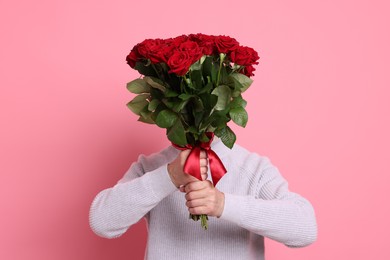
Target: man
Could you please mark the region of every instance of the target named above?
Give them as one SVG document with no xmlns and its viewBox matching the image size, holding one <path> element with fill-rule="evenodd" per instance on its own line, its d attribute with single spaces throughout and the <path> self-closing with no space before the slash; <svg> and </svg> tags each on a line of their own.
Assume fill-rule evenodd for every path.
<svg viewBox="0 0 390 260">
<path fill-rule="evenodd" d="M 314 211 L 310 202 L 298 194 L 289 191 L 287 182 L 267 157 L 252 153 L 237 144 L 231 149 L 227 148 L 220 139 L 215 139 L 210 146 L 219 156 L 228 171 L 218 183 L 216 188 L 209 180 L 201 181 L 183 172 L 183 166 L 189 154 L 189 150 L 180 151 L 171 146 L 158 153 L 147 156 L 141 155 L 114 187 L 103 190 L 95 197 L 90 210 L 90 226 L 97 235 L 108 238 L 119 237 L 132 225 L 145 216 L 148 224 L 148 239 L 145 259 L 151 260 L 160 259 L 203 259 L 264 259 L 264 236 L 292 247 L 302 247 L 313 243 L 317 237 L 317 225 Z M 200 223 L 187 219 L 189 214 L 207 214 L 209 218 L 209 229 L 206 231 L 201 228 Z M 208 163 L 205 152 L 201 152 L 200 164 L 202 177 L 210 179 L 208 173 Z"/>
</svg>

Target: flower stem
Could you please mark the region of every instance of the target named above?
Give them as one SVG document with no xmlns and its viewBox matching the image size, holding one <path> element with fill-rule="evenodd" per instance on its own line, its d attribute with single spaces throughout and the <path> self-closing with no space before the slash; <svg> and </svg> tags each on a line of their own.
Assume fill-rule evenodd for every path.
<svg viewBox="0 0 390 260">
<path fill-rule="evenodd" d="M 160 76 L 160 74 L 155 65 L 156 64 L 151 63 L 152 68 L 153 68 L 157 75 L 157 77 L 163 80 L 164 80 L 164 78 Z"/>
<path fill-rule="evenodd" d="M 224 53 L 220 53 L 220 64 L 217 77 L 217 82 L 216 87 L 219 86 L 219 83 L 221 71 L 224 59 L 226 56 Z"/>
<path fill-rule="evenodd" d="M 209 229 L 208 228 L 208 216 L 204 214 L 200 215 L 195 215 L 189 214 L 189 218 L 195 221 L 201 220 L 201 227 L 205 230 Z"/>
<path fill-rule="evenodd" d="M 208 229 L 208 225 L 207 220 L 208 222 L 208 216 L 204 214 L 203 214 L 200 216 L 201 220 L 201 225 L 204 230 L 207 230 Z"/>
</svg>

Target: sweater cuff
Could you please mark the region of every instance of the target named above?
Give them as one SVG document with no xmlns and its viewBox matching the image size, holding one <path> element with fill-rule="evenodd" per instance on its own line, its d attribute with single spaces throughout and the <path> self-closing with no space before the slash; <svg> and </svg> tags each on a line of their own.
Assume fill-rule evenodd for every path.
<svg viewBox="0 0 390 260">
<path fill-rule="evenodd" d="M 234 223 L 238 225 L 240 224 L 242 215 L 244 214 L 246 200 L 245 196 L 236 195 L 225 193 L 224 192 L 225 198 L 224 205 L 224 209 L 219 219 L 223 219 Z"/>
<path fill-rule="evenodd" d="M 167 167 L 167 163 L 158 168 L 145 174 L 143 177 L 144 185 L 147 189 L 149 189 L 152 194 L 157 198 L 162 199 L 177 190 L 177 188 L 173 183 L 168 173 Z"/>
</svg>

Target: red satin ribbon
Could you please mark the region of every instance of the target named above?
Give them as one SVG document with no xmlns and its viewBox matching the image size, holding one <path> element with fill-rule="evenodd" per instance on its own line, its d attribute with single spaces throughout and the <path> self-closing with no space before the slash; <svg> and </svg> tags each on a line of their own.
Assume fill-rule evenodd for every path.
<svg viewBox="0 0 390 260">
<path fill-rule="evenodd" d="M 173 143 L 172 144 L 174 147 L 180 150 L 184 150 L 191 149 L 191 151 L 185 163 L 184 168 L 184 172 L 193 176 L 200 180 L 202 180 L 200 169 L 200 154 L 201 150 L 205 150 L 209 161 L 210 170 L 213 182 L 215 186 L 227 171 L 224 166 L 222 162 L 218 156 L 211 148 L 211 143 L 215 133 L 209 132 L 205 134 L 209 137 L 209 142 L 201 142 L 195 146 L 187 145 L 184 147 L 179 146 Z"/>
</svg>

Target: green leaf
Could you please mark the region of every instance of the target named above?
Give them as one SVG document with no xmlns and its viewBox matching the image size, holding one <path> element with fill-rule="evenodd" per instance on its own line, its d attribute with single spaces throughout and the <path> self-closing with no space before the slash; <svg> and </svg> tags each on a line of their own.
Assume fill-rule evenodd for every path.
<svg viewBox="0 0 390 260">
<path fill-rule="evenodd" d="M 211 126 L 215 127 L 216 128 L 220 129 L 226 126 L 230 119 L 229 119 L 225 113 L 219 112 L 214 112 L 211 117 Z"/>
<path fill-rule="evenodd" d="M 189 77 L 185 77 L 183 82 L 185 82 L 184 87 L 184 89 L 190 89 L 194 90 L 196 89 L 193 83 Z M 188 91 L 184 91 L 187 93 L 188 93 Z M 191 92 L 192 94 L 192 91 Z"/>
<path fill-rule="evenodd" d="M 218 96 L 218 100 L 214 108 L 214 109 L 219 110 L 224 110 L 229 102 L 231 101 L 231 90 L 228 86 L 224 85 L 221 85 L 219 86 L 213 90 L 211 94 Z"/>
<path fill-rule="evenodd" d="M 237 85 L 239 90 L 241 88 L 241 84 L 229 74 L 226 78 L 225 80 L 227 81 L 223 82 L 220 83 L 228 86 L 232 88 L 233 89 L 237 88 Z"/>
<path fill-rule="evenodd" d="M 199 136 L 196 132 L 195 134 L 193 133 L 187 132 L 186 135 L 187 144 L 190 144 L 191 146 L 195 146 L 198 140 L 199 140 Z"/>
<path fill-rule="evenodd" d="M 167 97 L 175 97 L 179 95 L 178 93 L 172 90 L 168 89 L 164 92 L 164 96 Z"/>
<path fill-rule="evenodd" d="M 185 107 L 181 112 L 181 114 L 180 112 L 182 119 L 183 117 L 183 122 L 186 122 L 188 126 L 189 125 L 193 125 L 192 121 L 193 122 L 194 121 L 193 116 L 193 115 L 186 111 L 185 112 Z"/>
<path fill-rule="evenodd" d="M 150 91 L 150 93 L 152 97 L 152 99 L 157 99 L 161 100 L 164 96 L 164 93 L 160 90 L 153 88 L 151 88 Z"/>
<path fill-rule="evenodd" d="M 213 64 L 212 61 L 213 57 L 211 56 L 206 56 L 206 57 L 203 62 L 202 67 L 202 71 L 205 76 L 209 76 L 210 78 L 212 77 L 212 73 L 211 72 Z"/>
<path fill-rule="evenodd" d="M 192 94 L 194 93 L 195 87 L 192 83 L 192 81 L 188 78 L 184 79 L 183 78 L 183 83 L 182 88 L 180 92 L 181 93 Z"/>
<path fill-rule="evenodd" d="M 202 100 L 198 97 L 195 98 L 191 100 L 193 100 L 193 106 L 194 104 L 193 110 L 196 112 L 200 112 L 204 111 L 204 106 Z"/>
<path fill-rule="evenodd" d="M 150 111 L 154 111 L 160 103 L 160 100 L 156 99 L 153 99 L 153 101 L 152 99 L 148 105 L 148 110 Z"/>
<path fill-rule="evenodd" d="M 177 120 L 172 127 L 167 129 L 167 136 L 170 141 L 180 146 L 185 146 L 187 143 L 187 141 L 186 137 L 185 130 L 180 120 Z"/>
<path fill-rule="evenodd" d="M 131 92 L 135 94 L 148 93 L 150 92 L 150 86 L 147 82 L 142 79 L 136 79 L 128 83 L 127 84 L 127 89 Z"/>
<path fill-rule="evenodd" d="M 241 94 L 241 90 L 233 90 L 232 94 L 232 98 L 233 96 L 234 98 L 240 96 Z"/>
<path fill-rule="evenodd" d="M 159 127 L 164 128 L 168 128 L 174 125 L 178 118 L 178 115 L 172 111 L 167 109 L 168 110 L 164 110 L 159 113 L 156 119 L 156 123 Z"/>
<path fill-rule="evenodd" d="M 241 107 L 245 108 L 247 104 L 247 101 L 243 99 L 241 95 L 238 96 L 234 98 L 233 99 L 231 103 L 231 108 Z"/>
<path fill-rule="evenodd" d="M 195 127 L 199 128 L 199 126 L 201 123 L 203 119 L 204 113 L 204 111 L 195 112 L 194 110 L 194 121 Z"/>
<path fill-rule="evenodd" d="M 155 124 L 154 120 L 151 118 L 152 112 L 148 111 L 144 109 L 140 112 L 140 116 L 138 120 L 138 121 L 150 124 Z"/>
<path fill-rule="evenodd" d="M 210 140 L 208 136 L 203 132 L 200 136 L 199 139 L 199 141 L 204 142 L 208 142 Z"/>
<path fill-rule="evenodd" d="M 212 82 L 216 83 L 217 81 L 219 68 L 219 64 L 216 62 L 214 63 L 212 63 L 211 68 L 211 78 Z"/>
<path fill-rule="evenodd" d="M 127 103 L 127 107 L 134 113 L 138 115 L 140 115 L 140 113 L 148 104 L 147 98 L 149 97 L 149 94 L 143 94 L 136 96 L 134 99 Z"/>
<path fill-rule="evenodd" d="M 232 130 L 227 126 L 219 130 L 215 131 L 215 133 L 227 147 L 231 149 L 233 146 L 236 140 L 236 136 Z"/>
<path fill-rule="evenodd" d="M 187 100 L 194 96 L 195 95 L 188 94 L 182 93 L 184 94 L 181 94 L 180 93 L 179 98 L 183 100 Z"/>
<path fill-rule="evenodd" d="M 164 110 L 168 108 L 164 105 L 166 104 L 160 103 L 156 108 L 151 115 L 151 117 L 155 122 L 156 120 L 156 119 L 159 113 Z"/>
<path fill-rule="evenodd" d="M 141 74 L 147 76 L 158 76 L 156 72 L 153 68 L 152 66 L 144 64 L 144 62 L 136 62 L 135 69 Z"/>
<path fill-rule="evenodd" d="M 146 76 L 145 78 L 144 76 L 144 81 L 148 83 L 151 87 L 158 89 L 164 92 L 166 89 L 166 87 L 161 84 L 162 82 L 163 81 L 157 82 L 159 81 L 158 79 Z"/>
<path fill-rule="evenodd" d="M 213 87 L 213 82 L 212 84 L 211 80 L 208 76 L 208 80 L 210 80 L 208 83 L 199 90 L 198 94 L 202 94 L 207 93 L 209 95 L 210 92 Z"/>
<path fill-rule="evenodd" d="M 202 66 L 200 58 L 199 60 L 192 64 L 189 69 L 191 71 L 199 70 L 203 67 Z"/>
<path fill-rule="evenodd" d="M 225 123 L 225 120 L 223 123 L 220 128 L 225 127 L 227 121 L 229 121 L 231 119 L 226 117 L 225 113 L 222 112 L 224 111 L 219 111 L 215 110 L 210 116 L 208 113 L 204 117 L 199 127 L 199 131 L 204 131 L 210 127 L 211 126 L 215 128 L 216 121 L 223 121 L 223 118 L 226 118 L 227 120 Z"/>
<path fill-rule="evenodd" d="M 190 100 L 182 100 L 184 101 L 176 102 L 172 109 L 173 111 L 177 112 L 181 112 L 181 111 L 186 105 L 189 101 Z"/>
<path fill-rule="evenodd" d="M 191 126 L 188 128 L 188 130 L 190 133 L 197 134 L 198 132 L 199 131 L 195 128 L 197 127 Z"/>
<path fill-rule="evenodd" d="M 230 110 L 229 114 L 233 122 L 242 127 L 245 127 L 247 123 L 248 119 L 248 115 L 246 111 L 243 107 L 237 107 Z"/>
<path fill-rule="evenodd" d="M 241 84 L 241 92 L 243 92 L 247 90 L 250 86 L 252 83 L 254 81 L 245 75 L 240 73 L 235 72 L 230 75 L 230 77 L 234 78 L 235 80 Z"/>
<path fill-rule="evenodd" d="M 155 124 L 155 123 L 151 118 L 147 118 L 140 116 L 137 121 L 149 124 Z"/>
<path fill-rule="evenodd" d="M 176 103 L 174 99 L 170 98 L 164 98 L 160 101 L 162 101 L 162 103 L 166 105 L 169 109 L 173 109 L 173 108 Z"/>
<path fill-rule="evenodd" d="M 200 63 L 203 64 L 203 63 L 207 57 L 206 55 L 203 55 L 200 60 Z"/>
<path fill-rule="evenodd" d="M 198 96 L 201 98 L 201 99 L 205 110 L 210 111 L 213 109 L 216 104 L 217 104 L 218 98 L 216 95 L 210 95 L 209 93 L 205 93 Z"/>
<path fill-rule="evenodd" d="M 202 80 L 203 78 L 202 72 L 199 70 L 195 70 L 190 73 L 192 82 L 195 89 L 201 89 L 203 86 Z"/>
<path fill-rule="evenodd" d="M 228 67 L 222 65 L 221 68 L 219 81 L 219 85 L 226 85 L 230 83 L 228 77 L 229 76 L 226 68 Z"/>
</svg>

